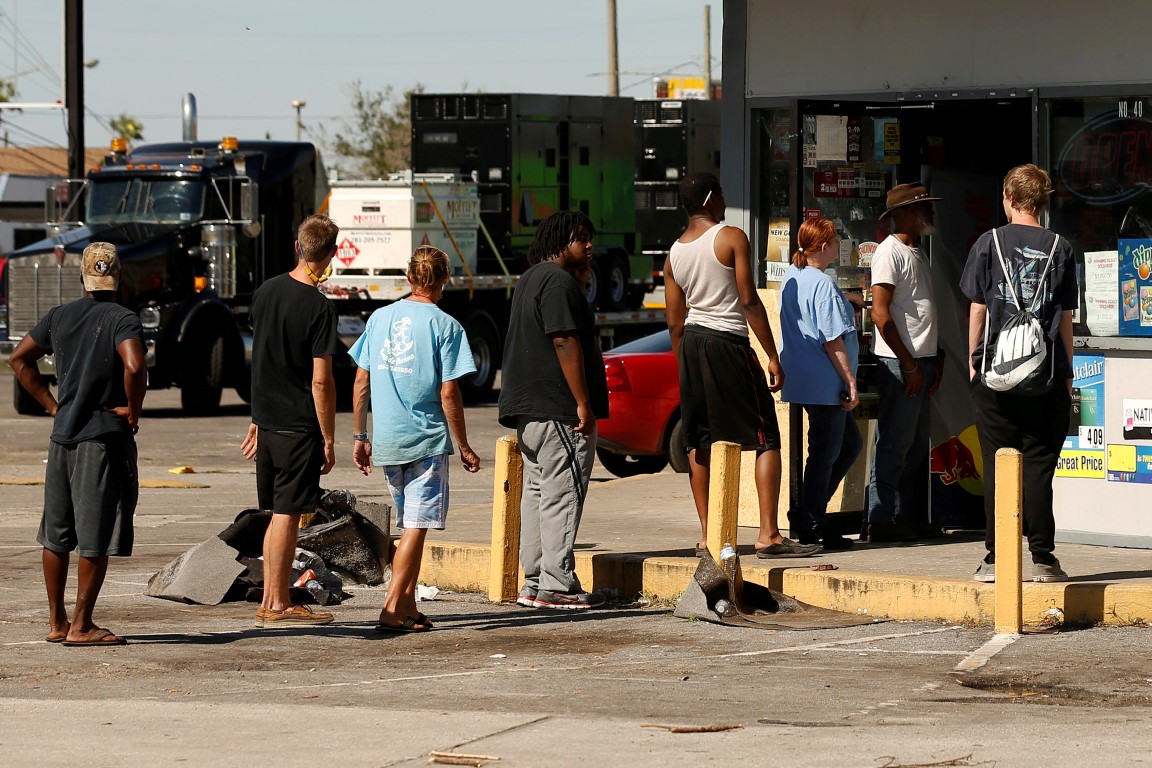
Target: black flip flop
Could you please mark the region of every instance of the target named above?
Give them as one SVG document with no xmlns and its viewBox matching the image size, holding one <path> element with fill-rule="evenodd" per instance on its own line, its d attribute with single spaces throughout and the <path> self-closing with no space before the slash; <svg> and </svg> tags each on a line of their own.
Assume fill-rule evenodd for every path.
<svg viewBox="0 0 1152 768">
<path fill-rule="evenodd" d="M 375 627 L 375 631 L 388 634 L 402 634 L 426 632 L 431 630 L 431 625 L 427 624 L 421 625 L 419 618 L 407 617 L 401 625 L 393 625 L 379 624 Z"/>
</svg>

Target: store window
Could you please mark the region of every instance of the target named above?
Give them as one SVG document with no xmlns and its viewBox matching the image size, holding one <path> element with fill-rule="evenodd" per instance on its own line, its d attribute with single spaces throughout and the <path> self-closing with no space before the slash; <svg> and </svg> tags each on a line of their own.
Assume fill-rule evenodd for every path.
<svg viewBox="0 0 1152 768">
<path fill-rule="evenodd" d="M 779 280 L 790 259 L 789 241 L 791 206 L 790 185 L 790 161 L 794 140 L 791 124 L 791 108 L 782 107 L 758 110 L 760 172 L 758 176 L 758 220 L 756 244 L 759 254 L 758 286 Z"/>
<path fill-rule="evenodd" d="M 1152 97 L 1094 96 L 1043 101 L 1047 125 L 1048 164 L 1055 189 L 1049 208 L 1049 227 L 1072 241 L 1077 253 L 1081 300 L 1075 327 L 1077 336 L 1118 337 L 1152 337 Z"/>
</svg>

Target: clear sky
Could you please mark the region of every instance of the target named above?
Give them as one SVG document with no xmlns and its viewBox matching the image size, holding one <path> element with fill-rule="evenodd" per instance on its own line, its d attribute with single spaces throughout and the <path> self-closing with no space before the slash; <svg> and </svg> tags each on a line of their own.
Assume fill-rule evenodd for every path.
<svg viewBox="0 0 1152 768">
<path fill-rule="evenodd" d="M 295 138 L 294 100 L 305 100 L 302 115 L 306 134 L 323 125 L 331 135 L 350 114 L 349 86 L 357 79 L 369 90 L 407 89 L 421 82 L 429 92 L 483 91 L 591 94 L 607 94 L 607 4 L 602 0 L 330 0 L 323 2 L 292 0 L 85 0 L 85 59 L 99 59 L 98 66 L 85 70 L 86 144 L 105 147 L 111 135 L 106 122 L 121 113 L 141 119 L 146 142 L 181 139 L 181 98 L 190 91 L 198 98 L 199 137 Z M 705 3 L 698 0 L 617 0 L 621 95 L 651 99 L 653 74 L 699 75 L 702 71 Z M 0 79 L 17 80 L 17 101 L 38 102 L 63 99 L 63 0 L 0 0 Z M 66 144 L 63 111 L 1 112 L 0 138 L 21 146 Z M 711 0 L 713 76 L 719 80 L 722 0 Z"/>
</svg>

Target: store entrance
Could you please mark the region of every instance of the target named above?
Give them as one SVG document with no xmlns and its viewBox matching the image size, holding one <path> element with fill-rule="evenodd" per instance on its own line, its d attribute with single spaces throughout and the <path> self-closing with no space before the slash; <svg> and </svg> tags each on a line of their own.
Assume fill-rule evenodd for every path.
<svg viewBox="0 0 1152 768">
<path fill-rule="evenodd" d="M 982 98 L 910 103 L 837 101 L 798 101 L 794 131 L 799 143 L 792 179 L 790 229 L 794 233 L 802 219 L 820 215 L 833 221 L 844 241 L 837 271 L 841 287 L 869 290 L 871 254 L 889 233 L 886 221 L 881 221 L 887 191 L 897 184 L 923 180 L 933 196 L 943 198 L 935 204 L 937 233 L 923 245 L 931 263 L 940 326 L 939 339 L 947 355 L 943 383 L 933 401 L 932 454 L 923 456 L 925 477 L 931 474 L 931 484 L 924 484 L 924 497 L 915 501 L 917 509 L 931 508 L 932 521 L 949 528 L 980 528 L 984 525 L 982 467 L 968 387 L 967 301 L 959 291 L 959 280 L 970 247 L 981 234 L 1004 223 L 1001 182 L 1009 168 L 1035 160 L 1032 98 Z M 862 389 L 870 385 L 871 355 L 864 354 L 860 372 Z M 869 346 L 872 331 L 865 312 L 861 320 L 861 348 Z"/>
</svg>

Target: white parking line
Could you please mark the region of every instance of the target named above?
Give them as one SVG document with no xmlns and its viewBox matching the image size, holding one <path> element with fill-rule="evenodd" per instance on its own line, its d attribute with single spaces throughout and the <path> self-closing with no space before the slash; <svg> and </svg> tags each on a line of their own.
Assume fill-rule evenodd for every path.
<svg viewBox="0 0 1152 768">
<path fill-rule="evenodd" d="M 1014 634 L 995 634 L 992 639 L 964 659 L 956 666 L 954 671 L 963 673 L 973 671 L 980 668 L 986 664 L 999 652 L 1015 642 L 1021 636 Z"/>
</svg>

